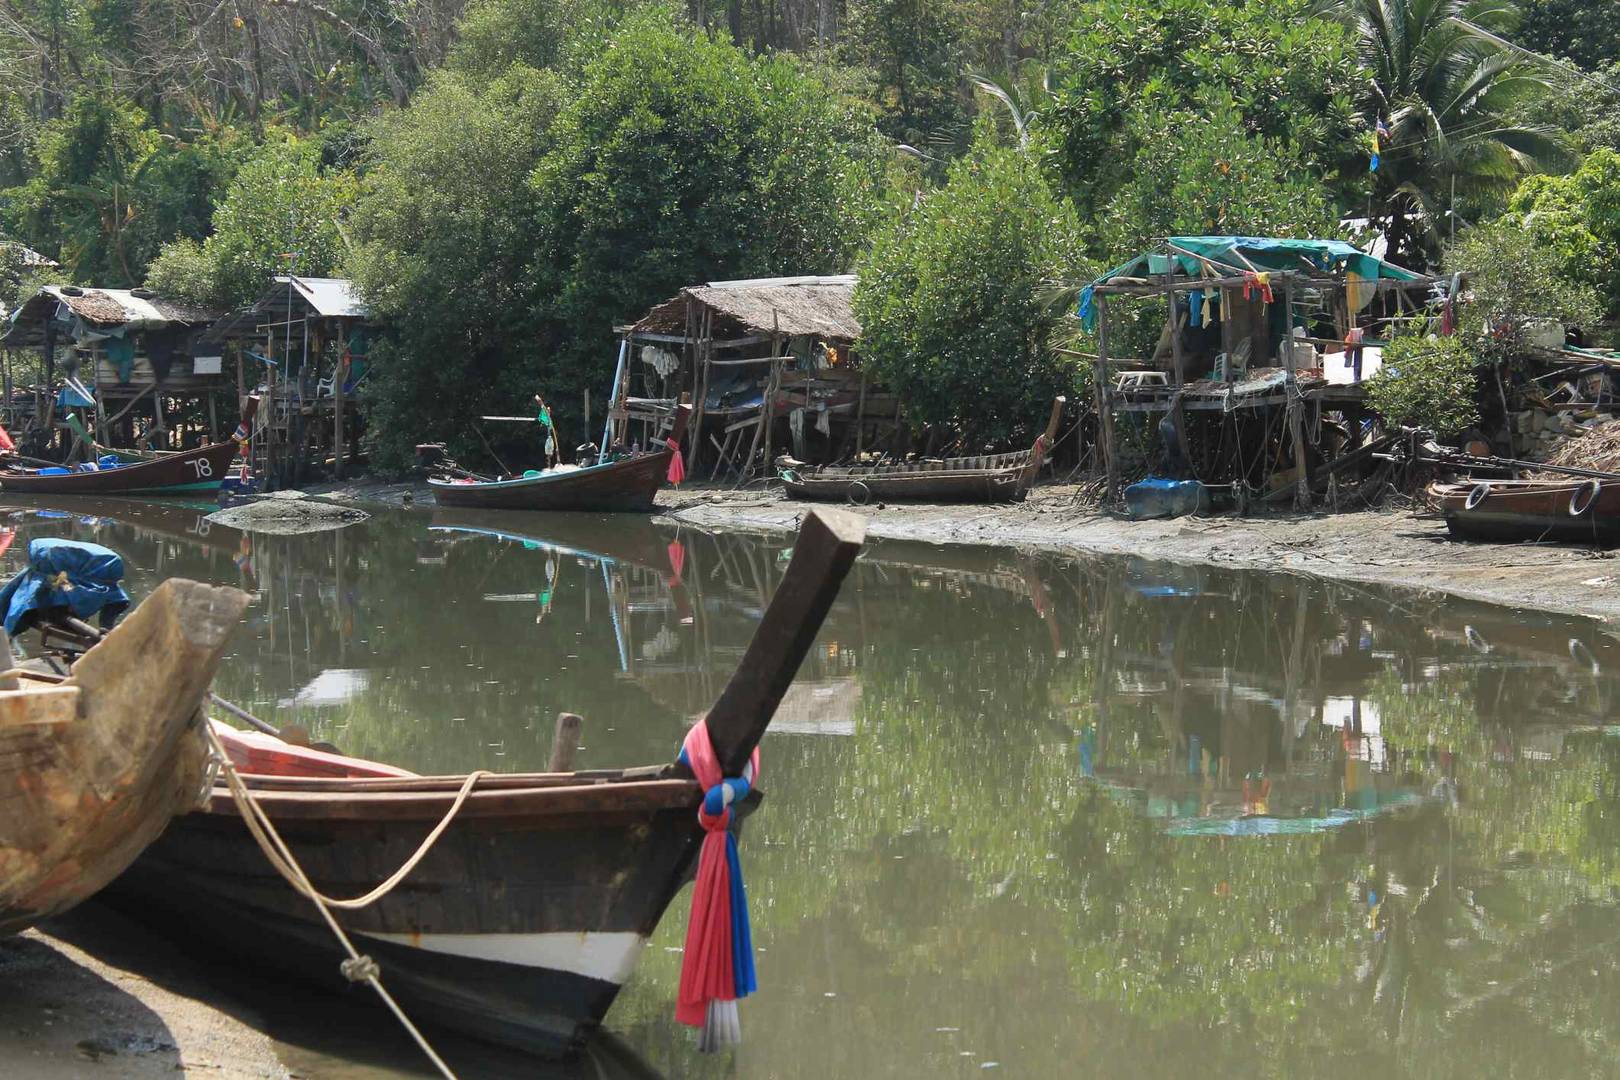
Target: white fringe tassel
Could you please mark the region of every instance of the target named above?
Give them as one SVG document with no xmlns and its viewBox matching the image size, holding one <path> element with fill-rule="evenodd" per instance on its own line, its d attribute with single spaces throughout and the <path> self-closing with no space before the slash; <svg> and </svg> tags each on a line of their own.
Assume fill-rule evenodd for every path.
<svg viewBox="0 0 1620 1080">
<path fill-rule="evenodd" d="M 738 1002 L 734 1000 L 717 1000 L 709 1001 L 705 1023 L 699 1035 L 698 1050 L 705 1053 L 717 1052 L 729 1046 L 740 1044 L 742 1040 Z"/>
</svg>

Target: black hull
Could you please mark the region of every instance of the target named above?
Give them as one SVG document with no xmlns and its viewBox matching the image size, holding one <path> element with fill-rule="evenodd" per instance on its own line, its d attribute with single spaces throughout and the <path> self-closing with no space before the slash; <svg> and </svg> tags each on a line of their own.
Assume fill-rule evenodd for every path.
<svg viewBox="0 0 1620 1080">
<path fill-rule="evenodd" d="M 385 983 L 417 1020 L 554 1059 L 572 1054 L 600 1024 L 646 940 L 691 872 L 699 847 L 694 788 L 668 783 L 646 808 L 577 812 L 542 808 L 548 797 L 521 796 L 541 809 L 531 815 L 479 812 L 478 801 L 507 798 L 498 792 L 477 796 L 412 874 L 396 890 L 367 909 L 336 913 L 358 948 L 380 962 Z M 337 968 L 344 956 L 311 903 L 296 894 L 266 862 L 224 793 L 217 788 L 213 808 L 180 818 L 104 896 L 132 914 L 175 927 L 182 936 L 337 990 L 347 986 Z M 413 852 L 433 822 L 364 820 L 337 816 L 284 820 L 270 808 L 281 832 L 318 888 L 328 896 L 357 896 L 385 878 Z M 580 965 L 602 964 L 594 944 L 567 958 L 573 969 L 546 962 L 549 954 L 513 942 L 600 943 L 623 952 L 621 960 L 587 972 Z M 444 941 L 480 942 L 478 957 L 445 952 Z M 603 804 L 617 797 L 616 785 L 593 792 Z"/>
<path fill-rule="evenodd" d="M 355 933 L 351 936 L 357 949 L 378 962 L 385 986 L 415 1022 L 428 1027 L 444 1029 L 548 1059 L 571 1057 L 582 1048 L 615 1000 L 622 985 L 565 971 L 436 954 Z M 344 957 L 326 927 L 269 910 L 176 905 L 164 881 L 138 871 L 128 874 L 103 900 L 183 941 L 207 940 L 209 948 L 253 966 L 283 975 L 326 992 L 353 994 L 356 990 L 339 971 Z M 368 989 L 362 1001 L 375 1001 Z"/>
<path fill-rule="evenodd" d="M 1530 514 L 1526 513 L 1469 511 L 1445 512 L 1448 530 L 1452 536 L 1460 539 L 1513 542 L 1540 541 L 1555 541 L 1605 545 L 1620 545 L 1620 519 L 1591 515 L 1576 519 L 1566 514 Z"/>
</svg>

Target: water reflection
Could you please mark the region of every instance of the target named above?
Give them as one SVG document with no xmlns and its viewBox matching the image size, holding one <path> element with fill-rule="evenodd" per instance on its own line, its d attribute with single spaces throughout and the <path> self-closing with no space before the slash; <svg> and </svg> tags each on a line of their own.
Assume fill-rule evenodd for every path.
<svg viewBox="0 0 1620 1080">
<path fill-rule="evenodd" d="M 1350 585 L 1128 559 L 1090 559 L 879 543 L 860 561 L 764 748 L 768 802 L 746 841 L 764 992 L 744 1007 L 748 1042 L 730 1059 L 700 1060 L 669 1018 L 683 920 L 668 920 L 609 1022 L 651 1067 L 678 1076 L 968 1075 L 993 1067 L 1026 1075 L 1214 1073 L 1597 1075 L 1613 1071 L 1620 1016 L 1616 855 L 1620 838 L 1620 732 L 1610 727 L 1620 642 L 1595 623 Z M 200 509 L 96 506 L 52 518 L 22 507 L 0 511 L 8 571 L 33 535 L 84 535 L 125 552 L 137 596 L 171 573 L 242 585 L 258 597 L 220 688 L 353 751 L 429 771 L 543 766 L 557 710 L 585 715 L 584 766 L 664 761 L 734 668 L 785 562 L 786 539 L 709 533 L 641 519 L 399 514 L 308 538 L 249 537 L 200 522 Z"/>
</svg>

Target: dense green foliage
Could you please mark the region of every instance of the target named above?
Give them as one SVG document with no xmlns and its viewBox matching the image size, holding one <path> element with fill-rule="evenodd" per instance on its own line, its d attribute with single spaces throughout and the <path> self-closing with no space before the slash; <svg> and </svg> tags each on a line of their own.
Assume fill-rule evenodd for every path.
<svg viewBox="0 0 1620 1080">
<path fill-rule="evenodd" d="M 1514 32 L 1519 14 L 1512 3 L 1488 0 L 1321 0 L 1316 7 L 1323 16 L 1338 18 L 1357 36 L 1358 54 L 1373 80 L 1364 107 L 1384 120 L 1390 132 L 1374 180 L 1379 219 L 1393 253 L 1416 264 L 1436 255 L 1447 214 L 1466 201 L 1479 202 L 1502 196 L 1527 169 L 1557 161 L 1561 149 L 1554 132 L 1543 125 L 1515 121 L 1514 114 L 1527 99 L 1548 92 L 1549 70 L 1481 36 L 1474 28 L 1499 35 Z"/>
<path fill-rule="evenodd" d="M 628 16 L 574 77 L 517 63 L 490 84 L 452 70 L 433 80 L 408 109 L 384 118 L 372 130 L 363 192 L 354 215 L 355 255 L 349 262 L 365 295 L 390 327 L 388 350 L 374 382 L 380 461 L 398 466 L 413 443 L 426 436 L 465 441 L 470 417 L 543 390 L 553 400 L 566 437 L 579 436 L 580 391 L 609 381 L 614 360 L 612 328 L 695 280 L 846 270 L 869 230 L 883 173 L 881 151 L 869 124 L 802 65 L 787 58 L 757 58 L 685 28 L 665 10 L 653 9 Z"/>
<path fill-rule="evenodd" d="M 321 168 L 321 146 L 312 140 L 277 140 L 264 144 L 238 171 L 213 217 L 213 232 L 201 244 L 185 239 L 173 242 L 160 253 L 148 272 L 148 285 L 161 293 L 223 308 L 248 304 L 260 296 L 273 275 L 294 272 L 306 276 L 330 275 L 341 267 L 345 254 L 340 219 L 355 197 L 355 179 L 346 172 Z"/>
<path fill-rule="evenodd" d="M 1555 254 L 1560 262 L 1556 277 L 1597 287 L 1609 312 L 1620 311 L 1620 152 L 1602 148 L 1589 155 L 1573 173 L 1561 176 L 1539 175 L 1527 178 L 1508 203 L 1513 222 L 1532 234 L 1536 247 Z M 1493 253 L 1481 250 L 1475 255 L 1490 258 Z"/>
<path fill-rule="evenodd" d="M 1603 309 L 1595 288 L 1566 277 L 1563 254 L 1509 216 L 1471 231 L 1446 253 L 1452 267 L 1469 270 L 1473 302 L 1467 307 L 1467 319 L 1460 328 L 1471 334 L 1477 331 L 1485 352 L 1508 361 L 1521 355 L 1534 322 L 1547 319 L 1569 327 L 1594 327 Z"/>
<path fill-rule="evenodd" d="M 612 365 L 611 327 L 694 281 L 764 274 L 863 271 L 875 282 L 861 301 L 879 320 L 872 353 L 920 422 L 961 417 L 961 396 L 987 384 L 994 351 L 1029 373 L 1029 384 L 974 405 L 972 439 L 1023 438 L 1035 400 L 1066 381 L 1047 344 L 1061 321 L 1042 300 L 1168 233 L 1358 235 L 1346 219 L 1370 215 L 1404 263 L 1434 266 L 1443 237 L 1504 214 L 1559 254 L 1559 279 L 1597 286 L 1609 311 L 1620 311 L 1620 233 L 1609 209 L 1620 131 L 1613 5 L 1553 0 L 1045 0 L 1016 6 L 982 0 L 780 0 L 666 7 L 663 0 L 429 0 L 402 8 L 346 1 L 9 0 L 0 11 L 0 240 L 22 242 L 62 262 L 64 277 L 86 285 L 135 286 L 222 307 L 253 299 L 276 272 L 351 274 L 388 329 L 368 388 L 374 460 L 396 466 L 419 437 L 466 438 L 468 417 L 547 391 L 568 433 L 586 387 L 599 390 Z M 971 208 L 974 174 L 1033 197 L 1025 206 Z M 983 297 L 935 276 L 976 264 L 997 270 Z M 1379 122 L 1389 125 L 1378 171 L 1368 170 Z M 1537 62 L 1491 34 L 1564 58 Z"/>
<path fill-rule="evenodd" d="M 1419 427 L 1435 433 L 1442 438 L 1453 438 L 1479 421 L 1477 368 L 1481 365 L 1471 341 L 1462 335 L 1438 336 L 1410 334 L 1397 337 L 1384 348 L 1381 368 L 1366 383 L 1370 405 L 1388 423 Z"/>
<path fill-rule="evenodd" d="M 882 231 L 861 266 L 855 304 L 863 329 L 863 351 L 874 374 L 905 394 L 909 416 L 921 423 L 952 423 L 970 440 L 1000 441 L 1029 438 L 1054 394 L 1074 391 L 1074 370 L 1050 346 L 1057 318 L 1041 296 L 1044 284 L 1076 276 L 1079 269 L 1078 226 L 1071 209 L 1054 196 L 1034 163 L 1020 151 L 979 146 L 952 167 L 946 185 Z"/>
</svg>

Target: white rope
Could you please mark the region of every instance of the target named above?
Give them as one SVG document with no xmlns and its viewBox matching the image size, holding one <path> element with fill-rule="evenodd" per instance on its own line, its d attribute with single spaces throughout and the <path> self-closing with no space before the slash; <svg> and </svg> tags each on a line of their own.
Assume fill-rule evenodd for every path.
<svg viewBox="0 0 1620 1080">
<path fill-rule="evenodd" d="M 331 907 L 355 905 L 357 901 L 373 902 L 392 889 L 425 855 L 458 811 L 482 773 L 470 774 L 450 811 L 419 849 L 396 874 L 370 893 L 353 901 L 334 902 L 327 899 L 316 889 L 266 814 L 229 760 L 226 750 L 210 723 L 204 729 L 211 748 L 222 761 L 222 771 L 240 813 L 250 832 L 273 867 L 299 892 L 313 902 L 348 957 L 340 965 L 341 973 L 352 982 L 368 982 L 445 1079 L 456 1080 L 455 1075 L 383 985 L 380 968 L 373 959 L 360 953 L 332 914 Z"/>
</svg>

